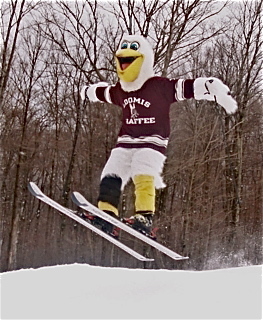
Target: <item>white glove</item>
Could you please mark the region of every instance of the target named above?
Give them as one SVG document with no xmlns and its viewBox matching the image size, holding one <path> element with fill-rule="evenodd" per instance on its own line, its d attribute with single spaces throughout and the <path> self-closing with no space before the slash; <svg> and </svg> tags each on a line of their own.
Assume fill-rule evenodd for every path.
<svg viewBox="0 0 263 320">
<path fill-rule="evenodd" d="M 99 83 L 91 85 L 92 86 L 84 86 L 81 90 L 80 95 L 82 100 L 86 100 L 84 99 L 89 98 L 89 100 L 93 102 L 96 102 L 101 101 L 97 98 L 96 93 L 96 89 L 99 87 L 108 87 L 109 85 L 108 83 L 104 82 L 99 82 Z"/>
<path fill-rule="evenodd" d="M 202 100 L 202 99 L 216 102 L 223 107 L 228 114 L 231 114 L 236 112 L 237 108 L 238 108 L 237 103 L 233 97 L 231 96 L 229 88 L 220 80 L 216 78 L 210 77 L 212 78 L 197 78 L 194 82 L 194 95 L 196 100 Z"/>
<path fill-rule="evenodd" d="M 83 88 L 81 90 L 80 95 L 82 100 L 85 100 L 86 98 L 86 91 L 88 88 L 88 86 L 83 86 Z"/>
</svg>

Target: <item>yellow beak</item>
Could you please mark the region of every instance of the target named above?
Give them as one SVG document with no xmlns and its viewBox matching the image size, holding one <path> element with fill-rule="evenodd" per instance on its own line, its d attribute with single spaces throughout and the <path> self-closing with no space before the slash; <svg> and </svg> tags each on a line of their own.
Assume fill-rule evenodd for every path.
<svg viewBox="0 0 263 320">
<path fill-rule="evenodd" d="M 137 79 L 138 75 L 139 75 L 144 58 L 144 55 L 137 51 L 130 49 L 121 49 L 116 52 L 115 59 L 116 63 L 117 73 L 120 79 L 126 82 L 131 82 Z"/>
</svg>

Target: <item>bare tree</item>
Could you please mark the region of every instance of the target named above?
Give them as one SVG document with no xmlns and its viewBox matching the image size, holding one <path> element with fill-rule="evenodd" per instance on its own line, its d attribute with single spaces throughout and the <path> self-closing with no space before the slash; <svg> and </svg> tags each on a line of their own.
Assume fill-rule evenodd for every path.
<svg viewBox="0 0 263 320">
<path fill-rule="evenodd" d="M 4 94 L 7 85 L 10 72 L 16 50 L 18 38 L 22 23 L 23 18 L 29 14 L 31 10 L 37 6 L 39 2 L 28 1 L 30 2 L 24 0 L 20 1 L 12 1 L 6 2 L 2 2 L 1 9 L 1 17 L 2 35 L 3 43 L 1 49 L 1 59 L 0 82 L 0 109 L 3 102 Z"/>
<path fill-rule="evenodd" d="M 232 213 L 231 221 L 235 226 L 239 221 L 241 212 L 243 175 L 244 151 L 244 125 L 248 118 L 252 105 L 257 102 L 260 96 L 260 84 L 261 80 L 260 71 L 262 67 L 262 53 L 260 49 L 262 46 L 262 23 L 260 13 L 262 9 L 262 1 L 251 2 L 247 0 L 242 3 L 234 6 L 233 16 L 236 18 L 233 26 L 233 18 L 231 21 L 233 31 L 226 34 L 224 39 L 220 38 L 215 41 L 215 58 L 213 60 L 215 67 L 215 73 L 231 86 L 239 105 L 239 111 L 234 120 L 227 117 L 225 122 L 226 144 L 226 165 L 227 193 L 229 196 L 229 203 L 228 208 Z M 232 82 L 234 78 L 236 82 Z"/>
<path fill-rule="evenodd" d="M 178 70 L 180 70 L 182 65 L 192 52 L 200 47 L 203 43 L 222 32 L 223 28 L 217 28 L 214 26 L 213 19 L 217 15 L 223 10 L 227 3 L 220 4 L 216 4 L 211 1 L 204 2 L 199 0 L 192 1 L 192 2 L 180 0 L 181 1 L 171 1 L 159 14 L 156 18 L 154 26 L 154 37 L 157 40 L 155 57 L 157 70 L 160 70 L 162 76 L 173 75 L 171 76 L 178 75 Z"/>
</svg>

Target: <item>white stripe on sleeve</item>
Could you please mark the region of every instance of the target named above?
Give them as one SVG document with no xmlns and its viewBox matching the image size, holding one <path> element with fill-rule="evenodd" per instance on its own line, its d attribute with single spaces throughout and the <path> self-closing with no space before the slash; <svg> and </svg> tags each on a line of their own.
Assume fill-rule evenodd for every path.
<svg viewBox="0 0 263 320">
<path fill-rule="evenodd" d="M 111 86 L 110 86 L 106 87 L 106 88 L 104 92 L 104 96 L 107 102 L 112 104 L 112 101 L 110 95 L 110 90 Z"/>
<path fill-rule="evenodd" d="M 185 100 L 184 93 L 184 81 L 183 79 L 179 79 L 175 85 L 175 96 L 176 100 L 180 101 Z"/>
</svg>

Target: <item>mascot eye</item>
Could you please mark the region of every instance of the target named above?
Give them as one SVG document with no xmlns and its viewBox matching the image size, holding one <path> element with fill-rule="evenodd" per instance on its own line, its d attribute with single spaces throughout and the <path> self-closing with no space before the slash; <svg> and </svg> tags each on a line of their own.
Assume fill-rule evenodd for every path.
<svg viewBox="0 0 263 320">
<path fill-rule="evenodd" d="M 128 44 L 125 40 L 121 45 L 121 49 L 127 49 L 128 48 Z"/>
<path fill-rule="evenodd" d="M 139 48 L 139 43 L 137 42 L 133 42 L 132 44 L 131 42 L 130 49 L 134 50 L 138 50 Z"/>
</svg>

